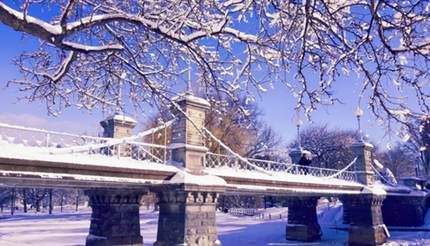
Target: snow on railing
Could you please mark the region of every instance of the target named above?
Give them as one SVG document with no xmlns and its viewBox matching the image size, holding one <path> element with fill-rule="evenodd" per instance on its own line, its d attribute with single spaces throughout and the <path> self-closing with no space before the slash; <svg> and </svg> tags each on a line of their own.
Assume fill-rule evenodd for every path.
<svg viewBox="0 0 430 246">
<path fill-rule="evenodd" d="M 28 147 L 32 147 L 37 148 L 38 152 L 54 155 L 67 154 L 82 154 L 112 156 L 119 158 L 126 157 L 138 160 L 145 160 L 153 162 L 165 164 L 169 162 L 171 154 L 170 149 L 166 146 L 166 142 L 162 145 L 151 143 L 144 142 L 145 138 L 171 125 L 173 121 L 169 121 L 162 125 L 139 133 L 139 134 L 129 137 L 117 139 L 74 134 L 58 132 L 5 124 L 0 123 L 0 144 L 13 144 Z M 205 165 L 206 168 L 213 168 L 226 167 L 238 170 L 249 170 L 272 175 L 279 173 L 287 173 L 297 175 L 307 175 L 352 181 L 356 181 L 356 177 L 355 173 L 350 171 L 313 167 L 306 167 L 299 165 L 274 161 L 245 158 L 234 152 L 205 128 L 203 129 L 205 135 L 216 141 L 228 151 L 231 155 L 224 155 L 212 153 L 207 153 Z"/>
<path fill-rule="evenodd" d="M 230 208 L 229 210 L 228 208 L 228 213 L 234 216 L 240 217 L 243 216 L 255 216 L 257 213 L 257 209 L 253 208 Z"/>
<path fill-rule="evenodd" d="M 372 170 L 373 170 L 375 174 L 374 176 L 375 180 L 380 180 L 384 183 L 390 186 L 398 186 L 397 181 L 392 173 L 389 169 L 383 167 L 381 163 L 377 160 L 375 158 L 371 164 Z M 382 170 L 381 171 L 377 169 L 378 165 Z"/>
<path fill-rule="evenodd" d="M 50 148 L 61 148 L 98 143 L 109 140 L 109 138 L 106 138 L 84 135 L 73 134 L 62 132 L 51 131 L 34 128 L 18 126 L 0 123 L 0 143 L 18 144 L 31 147 Z"/>
<path fill-rule="evenodd" d="M 213 153 L 207 153 L 206 157 L 205 168 L 230 168 L 234 170 L 255 170 L 254 167 L 255 166 L 268 172 L 273 174 L 278 173 L 283 173 L 297 175 L 306 175 L 318 177 L 322 177 L 336 179 L 340 179 L 348 181 L 357 181 L 355 172 L 351 171 L 341 170 L 324 168 L 314 167 L 309 166 L 307 167 L 300 165 L 282 162 L 273 161 L 248 158 L 247 161 L 252 164 L 252 166 L 233 156 L 219 154 Z"/>
<path fill-rule="evenodd" d="M 146 137 L 172 124 L 169 122 L 164 125 L 147 130 L 133 136 L 120 139 L 90 136 L 51 131 L 33 128 L 12 125 L 0 123 L 0 144 L 11 144 L 19 146 L 36 148 L 39 153 L 44 153 L 53 155 L 78 153 L 83 154 L 88 154 L 92 155 L 97 154 L 106 156 L 127 157 L 138 160 L 146 160 L 159 163 L 166 163 L 170 156 L 169 151 L 165 145 L 161 145 L 143 142 Z"/>
</svg>

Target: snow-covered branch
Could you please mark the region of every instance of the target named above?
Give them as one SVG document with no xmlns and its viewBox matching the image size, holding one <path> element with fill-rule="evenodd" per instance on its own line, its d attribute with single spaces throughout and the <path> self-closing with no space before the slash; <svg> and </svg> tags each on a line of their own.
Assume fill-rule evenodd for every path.
<svg viewBox="0 0 430 246">
<path fill-rule="evenodd" d="M 234 101 L 241 95 L 251 100 L 259 93 L 264 93 L 267 87 L 287 85 L 297 101 L 296 107 L 308 115 L 322 104 L 333 104 L 338 101 L 334 86 L 353 75 L 363 81 L 361 96 L 376 116 L 401 119 L 398 115 L 392 113 L 403 109 L 407 103 L 404 94 L 412 91 L 417 108 L 408 107 L 410 114 L 421 115 L 429 113 L 430 43 L 428 33 L 430 22 L 430 5 L 424 0 L 396 3 L 384 0 L 376 1 L 355 0 L 339 1 L 316 0 L 310 1 L 209 1 L 194 2 L 177 0 L 159 1 L 100 1 L 92 0 L 78 1 L 72 0 L 66 1 L 44 0 L 36 1 L 22 0 L 13 5 L 0 2 L 0 22 L 20 32 L 25 33 L 42 41 L 40 47 L 32 53 L 23 53 L 16 61 L 24 77 L 16 81 L 21 90 L 30 93 L 27 98 L 45 100 L 50 107 L 76 106 L 91 108 L 96 105 L 103 107 L 117 104 L 119 91 L 128 91 L 125 95 L 137 108 L 146 103 L 154 104 L 154 98 L 166 102 L 166 95 L 172 95 L 184 90 L 187 78 L 184 72 L 190 69 L 197 75 L 193 85 L 201 92 L 227 97 Z M 39 16 L 36 8 L 53 10 L 50 15 Z"/>
</svg>

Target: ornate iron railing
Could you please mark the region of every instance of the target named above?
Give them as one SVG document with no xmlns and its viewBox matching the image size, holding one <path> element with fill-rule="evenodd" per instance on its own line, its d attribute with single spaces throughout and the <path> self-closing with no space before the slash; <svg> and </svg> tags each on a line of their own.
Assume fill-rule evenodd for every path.
<svg viewBox="0 0 430 246">
<path fill-rule="evenodd" d="M 270 173 L 276 174 L 277 173 L 282 173 L 296 175 L 306 175 L 324 178 L 328 178 L 339 179 L 349 181 L 357 181 L 355 172 L 351 171 L 345 171 L 339 172 L 339 170 L 335 169 L 322 168 L 310 166 L 306 167 L 300 165 L 289 163 L 266 160 L 247 158 L 248 162 L 254 164 L 251 166 L 237 158 L 233 156 L 211 153 L 207 153 L 206 158 L 205 167 L 214 169 L 215 168 L 230 168 L 237 171 L 242 170 L 254 170 L 254 166 L 262 169 Z"/>
<path fill-rule="evenodd" d="M 11 125 L 0 123 L 0 145 L 11 144 L 19 146 L 30 147 L 40 153 L 55 155 L 66 154 L 84 154 L 110 156 L 120 158 L 131 158 L 137 160 L 144 160 L 164 164 L 169 163 L 171 154 L 169 148 L 165 145 L 144 142 L 146 137 L 164 128 L 158 127 L 143 132 L 131 137 L 121 139 L 117 139 L 65 133 Z M 282 162 L 256 159 L 249 158 L 247 159 L 237 155 L 224 155 L 212 153 L 207 153 L 206 160 L 204 164 L 206 168 L 230 168 L 234 170 L 247 170 L 261 172 L 269 174 L 283 173 L 297 175 L 306 175 L 318 177 L 340 179 L 350 181 L 357 181 L 354 171 L 341 170 L 313 167 L 304 167 L 300 165 Z"/>
<path fill-rule="evenodd" d="M 138 160 L 145 160 L 158 163 L 166 163 L 170 157 L 170 153 L 165 145 L 161 145 L 143 142 L 145 136 L 140 137 L 141 141 L 135 137 L 126 138 L 121 140 L 110 138 L 98 137 L 51 131 L 5 124 L 0 124 L 0 145 L 14 145 L 20 147 L 28 147 L 37 152 L 54 155 L 67 154 L 83 154 L 111 156 L 118 157 L 126 157 Z"/>
</svg>

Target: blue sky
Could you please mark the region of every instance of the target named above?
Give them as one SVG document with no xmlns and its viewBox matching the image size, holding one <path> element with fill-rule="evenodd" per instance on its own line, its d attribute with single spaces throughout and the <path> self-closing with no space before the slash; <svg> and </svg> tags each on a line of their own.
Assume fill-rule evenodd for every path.
<svg viewBox="0 0 430 246">
<path fill-rule="evenodd" d="M 23 51 L 36 49 L 37 45 L 37 40 L 21 34 L 0 23 L 0 75 L 0 102 L 2 106 L 0 110 L 0 122 L 17 124 L 62 131 L 67 131 L 79 133 L 96 133 L 100 131 L 98 122 L 108 115 L 98 111 L 90 112 L 69 108 L 57 117 L 48 116 L 45 105 L 41 102 L 30 103 L 18 100 L 17 97 L 22 96 L 14 86 L 5 89 L 8 80 L 21 77 L 12 60 Z M 357 125 L 354 113 L 357 106 L 357 96 L 361 81 L 353 75 L 342 81 L 337 81 L 334 88 L 336 95 L 344 104 L 338 104 L 328 107 L 322 107 L 312 115 L 313 124 L 328 124 L 331 128 L 348 129 L 356 129 Z M 286 87 L 275 83 L 275 88 L 262 95 L 257 101 L 258 105 L 263 110 L 265 121 L 277 131 L 282 136 L 285 144 L 296 137 L 294 99 Z M 363 119 L 363 129 L 376 144 L 385 145 L 388 139 L 385 130 L 377 126 L 375 118 L 366 110 Z M 140 113 L 131 113 L 142 123 L 146 117 Z M 312 123 L 305 120 L 303 128 Z"/>
</svg>

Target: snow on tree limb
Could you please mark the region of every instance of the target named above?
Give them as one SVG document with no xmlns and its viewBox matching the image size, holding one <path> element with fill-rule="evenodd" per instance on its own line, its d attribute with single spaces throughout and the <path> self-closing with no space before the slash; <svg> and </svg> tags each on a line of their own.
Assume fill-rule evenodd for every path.
<svg viewBox="0 0 430 246">
<path fill-rule="evenodd" d="M 50 109 L 73 105 L 87 107 L 115 105 L 120 85 L 127 91 L 130 101 L 138 107 L 145 103 L 155 104 L 154 98 L 165 98 L 156 94 L 177 95 L 178 85 L 185 84 L 184 74 L 190 63 L 196 73 L 196 85 L 209 94 L 216 92 L 234 100 L 241 96 L 251 99 L 279 81 L 290 89 L 297 102 L 296 107 L 309 114 L 323 104 L 333 104 L 339 100 L 332 87 L 352 75 L 357 75 L 362 82 L 362 95 L 375 115 L 382 118 L 389 117 L 402 121 L 401 117 L 391 113 L 404 109 L 408 103 L 403 95 L 413 94 L 418 108 L 407 107 L 412 115 L 429 114 L 430 41 L 429 37 L 430 19 L 430 7 L 426 0 L 410 2 L 350 0 L 344 1 L 311 0 L 299 1 L 207 1 L 191 2 L 177 0 L 161 1 L 102 1 L 96 0 L 74 1 L 20 0 L 21 7 L 0 2 L 0 22 L 16 30 L 30 35 L 42 41 L 40 48 L 32 53 L 22 54 L 16 62 L 25 78 L 16 81 L 21 90 L 29 92 L 31 100 L 45 100 Z M 42 9 L 54 9 L 59 11 L 40 19 L 32 12 L 36 7 Z"/>
<path fill-rule="evenodd" d="M 38 37 L 43 40 L 53 44 L 60 48 L 64 48 L 81 52 L 101 52 L 108 51 L 121 50 L 123 46 L 117 45 L 109 45 L 97 46 L 85 45 L 66 41 L 62 41 L 68 32 L 74 32 L 73 28 L 68 28 L 68 24 L 66 24 L 66 30 L 63 29 L 61 25 L 53 25 L 36 18 L 15 10 L 0 2 L 0 21 L 16 30 Z"/>
</svg>

